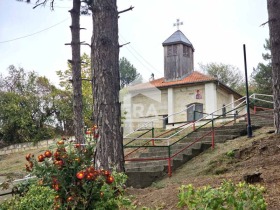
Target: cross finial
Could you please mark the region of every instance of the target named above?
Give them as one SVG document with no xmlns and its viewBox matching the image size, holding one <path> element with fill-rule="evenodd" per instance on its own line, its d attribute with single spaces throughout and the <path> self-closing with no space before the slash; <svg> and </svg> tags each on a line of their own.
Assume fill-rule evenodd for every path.
<svg viewBox="0 0 280 210">
<path fill-rule="evenodd" d="M 176 23 L 173 24 L 173 26 L 177 26 L 177 30 L 179 30 L 179 26 L 184 24 L 182 23 L 184 22 L 180 22 L 180 19 L 177 19 Z"/>
</svg>

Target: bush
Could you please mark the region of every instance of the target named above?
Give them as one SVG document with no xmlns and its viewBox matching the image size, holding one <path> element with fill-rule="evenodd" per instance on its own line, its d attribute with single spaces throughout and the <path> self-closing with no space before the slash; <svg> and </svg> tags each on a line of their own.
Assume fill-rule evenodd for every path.
<svg viewBox="0 0 280 210">
<path fill-rule="evenodd" d="M 112 172 L 105 170 L 96 170 L 92 164 L 94 146 L 89 145 L 85 146 L 70 143 L 66 145 L 65 140 L 58 140 L 55 152 L 48 150 L 41 154 L 36 158 L 31 154 L 25 155 L 28 162 L 25 169 L 38 178 L 38 185 L 43 186 L 47 186 L 55 191 L 56 195 L 53 202 L 54 206 L 54 209 L 88 209 L 113 210 L 117 209 L 121 206 L 131 206 L 130 200 L 123 196 L 124 190 L 124 184 L 127 178 L 125 174 L 112 171 Z"/>
<path fill-rule="evenodd" d="M 22 197 L 16 196 L 9 200 L 4 201 L 0 206 L 0 210 L 8 210 L 12 209 L 21 210 L 36 210 L 34 209 L 46 210 L 53 209 L 53 201 L 56 195 L 56 192 L 48 187 L 32 185 L 29 188 L 28 192 Z"/>
<path fill-rule="evenodd" d="M 179 198 L 178 207 L 186 207 L 190 210 L 204 209 L 211 210 L 226 210 L 230 209 L 241 210 L 245 210 L 249 209 L 252 210 L 265 210 L 267 205 L 263 197 L 264 188 L 260 186 L 249 185 L 244 182 L 235 185 L 230 181 L 224 181 L 219 188 L 213 188 L 209 186 L 204 187 L 196 189 L 191 185 L 184 185 L 180 187 L 178 196 Z"/>
</svg>

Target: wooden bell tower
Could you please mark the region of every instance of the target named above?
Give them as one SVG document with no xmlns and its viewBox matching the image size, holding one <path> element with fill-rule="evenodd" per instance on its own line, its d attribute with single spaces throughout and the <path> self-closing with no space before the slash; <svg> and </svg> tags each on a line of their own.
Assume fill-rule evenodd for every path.
<svg viewBox="0 0 280 210">
<path fill-rule="evenodd" d="M 177 18 L 177 22 L 173 25 L 177 27 L 177 31 L 172 34 L 169 38 L 165 40 L 162 44 L 164 48 L 164 73 L 165 81 L 181 80 L 182 79 L 192 73 L 194 69 L 193 59 L 194 61 L 194 49 L 192 44 L 187 38 L 179 29 L 179 25 L 180 25 L 184 24 L 178 20 Z"/>
</svg>

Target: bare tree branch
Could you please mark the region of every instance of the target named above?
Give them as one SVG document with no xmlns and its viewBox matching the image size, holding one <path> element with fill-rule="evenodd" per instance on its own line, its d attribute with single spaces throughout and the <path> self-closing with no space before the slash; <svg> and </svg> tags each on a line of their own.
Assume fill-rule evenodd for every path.
<svg viewBox="0 0 280 210">
<path fill-rule="evenodd" d="M 37 0 L 35 4 L 37 4 L 32 8 L 34 9 L 41 5 L 45 5 L 47 1 L 48 0 L 44 0 L 44 1 L 40 3 L 40 0 Z"/>
<path fill-rule="evenodd" d="M 87 42 L 86 44 L 83 40 L 83 42 L 79 42 L 78 44 L 84 45 L 89 45 L 90 46 Z M 65 45 L 71 45 L 76 44 L 78 43 L 70 42 L 72 43 L 65 43 Z"/>
<path fill-rule="evenodd" d="M 51 4 L 51 9 L 54 10 L 54 0 L 52 0 L 50 6 Z"/>
<path fill-rule="evenodd" d="M 87 43 L 83 42 L 79 43 L 82 45 L 86 45 L 90 47 L 91 49 L 91 45 Z"/>
<path fill-rule="evenodd" d="M 37 0 L 35 4 L 37 4 L 32 8 L 34 9 L 41 5 L 45 5 L 46 4 L 48 0 L 43 0 L 45 1 L 40 2 L 40 0 Z M 50 6 L 51 10 L 54 10 L 54 1 L 56 0 L 52 0 L 50 4 Z"/>
<path fill-rule="evenodd" d="M 130 42 L 127 42 L 127 43 L 120 45 L 119 44 L 119 48 L 120 48 L 126 45 L 130 44 Z"/>
<path fill-rule="evenodd" d="M 270 19 L 264 23 L 260 25 L 261 26 L 259 27 L 264 26 L 270 22 L 277 20 L 275 19 Z"/>
<path fill-rule="evenodd" d="M 120 14 L 131 10 L 132 11 L 134 7 L 130 6 L 129 8 L 118 12 L 118 14 Z"/>
</svg>

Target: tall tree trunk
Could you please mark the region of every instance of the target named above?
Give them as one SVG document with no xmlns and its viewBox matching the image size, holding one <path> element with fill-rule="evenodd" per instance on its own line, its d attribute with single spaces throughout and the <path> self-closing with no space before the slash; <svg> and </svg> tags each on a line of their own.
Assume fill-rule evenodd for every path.
<svg viewBox="0 0 280 210">
<path fill-rule="evenodd" d="M 84 130 L 83 116 L 82 109 L 83 111 L 82 96 L 82 89 L 81 70 L 80 39 L 80 13 L 81 1 L 79 0 L 73 0 L 73 8 L 69 11 L 71 14 L 72 23 L 70 27 L 71 28 L 72 42 L 71 40 L 72 54 L 72 58 L 71 63 L 72 67 L 73 95 L 73 107 L 74 117 L 73 115 L 74 121 L 74 130 L 75 138 L 78 143 L 83 143 L 84 141 L 83 128 Z"/>
<path fill-rule="evenodd" d="M 270 41 L 271 45 L 272 67 L 273 86 L 274 106 L 274 120 L 276 129 L 276 133 L 280 134 L 280 1 L 278 0 L 267 0 L 268 17 L 269 19 L 268 24 L 269 22 Z"/>
<path fill-rule="evenodd" d="M 118 13 L 116 4 L 116 0 L 94 0 L 92 6 L 93 29 L 92 44 L 92 52 L 93 84 L 94 106 L 94 112 L 93 116 L 94 122 L 98 127 L 99 135 L 95 156 L 95 167 L 98 168 L 109 169 L 116 168 L 117 171 L 124 171 L 124 165 L 123 142 L 121 127 L 121 116 L 119 98 L 120 82 L 118 61 L 119 57 L 118 30 Z"/>
</svg>

